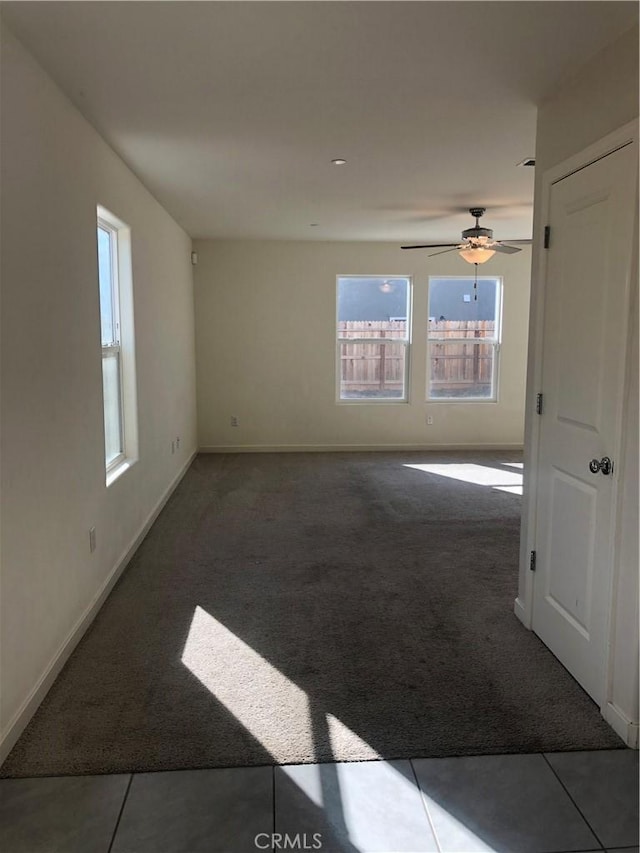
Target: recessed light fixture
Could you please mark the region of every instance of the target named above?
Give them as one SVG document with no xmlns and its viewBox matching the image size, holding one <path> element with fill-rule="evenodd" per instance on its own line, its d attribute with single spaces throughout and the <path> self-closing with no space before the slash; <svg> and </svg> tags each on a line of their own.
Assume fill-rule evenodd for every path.
<svg viewBox="0 0 640 853">
<path fill-rule="evenodd" d="M 347 163 L 346 159 L 340 158 L 335 158 L 337 159 L 332 159 L 331 162 L 333 165 L 338 166 L 344 165 Z"/>
<path fill-rule="evenodd" d="M 516 164 L 519 167 L 534 167 L 535 165 L 535 158 L 529 157 Z"/>
</svg>

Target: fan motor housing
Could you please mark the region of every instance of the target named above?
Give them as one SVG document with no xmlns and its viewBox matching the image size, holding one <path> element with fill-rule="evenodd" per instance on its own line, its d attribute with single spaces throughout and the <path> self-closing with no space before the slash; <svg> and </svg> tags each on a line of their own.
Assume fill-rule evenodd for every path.
<svg viewBox="0 0 640 853">
<path fill-rule="evenodd" d="M 489 240 L 493 240 L 493 230 L 485 228 L 478 227 L 474 227 L 464 230 L 462 233 L 462 238 L 466 239 L 484 237 L 488 238 Z"/>
</svg>

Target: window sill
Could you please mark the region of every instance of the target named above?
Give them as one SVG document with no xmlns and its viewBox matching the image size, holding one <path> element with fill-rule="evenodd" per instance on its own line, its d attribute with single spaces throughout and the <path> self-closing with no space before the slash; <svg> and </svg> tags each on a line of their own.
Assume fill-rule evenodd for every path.
<svg viewBox="0 0 640 853">
<path fill-rule="evenodd" d="M 394 398 L 396 399 L 378 399 L 372 398 L 370 399 L 342 399 L 336 400 L 336 405 L 357 406 L 363 406 L 371 405 L 375 406 L 396 405 L 407 405 L 409 401 L 406 399 Z"/>
<path fill-rule="evenodd" d="M 124 459 L 106 473 L 106 484 L 107 488 L 113 484 L 116 480 L 136 463 L 137 459 Z"/>
<path fill-rule="evenodd" d="M 428 405 L 455 404 L 495 404 L 499 402 L 497 398 L 472 398 L 474 397 L 465 398 L 459 397 L 461 398 L 429 398 L 424 402 Z"/>
</svg>

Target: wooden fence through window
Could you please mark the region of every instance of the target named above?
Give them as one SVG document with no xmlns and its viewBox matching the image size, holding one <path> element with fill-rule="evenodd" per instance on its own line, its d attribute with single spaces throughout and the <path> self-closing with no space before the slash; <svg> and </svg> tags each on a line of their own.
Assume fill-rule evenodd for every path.
<svg viewBox="0 0 640 853">
<path fill-rule="evenodd" d="M 404 383 L 405 348 L 406 332 L 406 322 L 402 320 L 387 321 L 341 321 L 337 324 L 340 341 L 340 371 L 342 396 L 386 396 L 401 395 Z M 493 368 L 493 343 L 482 343 L 483 339 L 493 340 L 495 333 L 495 321 L 456 321 L 440 320 L 429 322 L 430 350 L 430 383 L 432 396 L 471 393 L 480 388 L 490 386 Z"/>
</svg>

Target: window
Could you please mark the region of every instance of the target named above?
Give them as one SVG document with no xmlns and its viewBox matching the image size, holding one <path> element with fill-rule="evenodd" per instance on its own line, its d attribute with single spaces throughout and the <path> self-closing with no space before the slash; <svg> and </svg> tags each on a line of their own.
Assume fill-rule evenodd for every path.
<svg viewBox="0 0 640 853">
<path fill-rule="evenodd" d="M 101 334 L 104 419 L 105 463 L 108 485 L 134 460 L 136 447 L 136 429 L 132 298 L 131 285 L 130 231 L 127 226 L 103 208 L 99 207 L 97 221 L 97 244 Z"/>
<path fill-rule="evenodd" d="M 411 323 L 411 282 L 408 277 L 388 276 L 339 276 L 337 282 L 337 353 L 338 397 L 339 401 L 359 401 L 364 402 L 389 401 L 402 402 L 407 400 L 408 361 Z"/>
<path fill-rule="evenodd" d="M 475 278 L 431 277 L 429 281 L 427 400 L 496 401 L 500 334 L 502 283 L 501 278 Z"/>
</svg>

